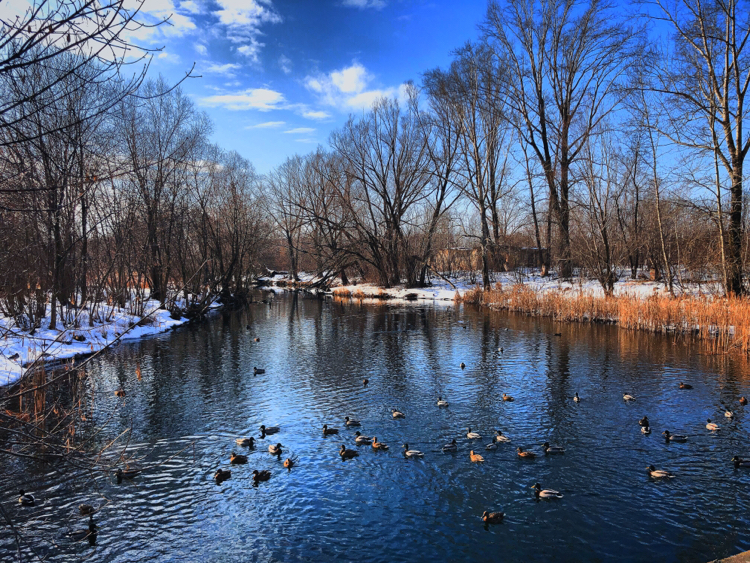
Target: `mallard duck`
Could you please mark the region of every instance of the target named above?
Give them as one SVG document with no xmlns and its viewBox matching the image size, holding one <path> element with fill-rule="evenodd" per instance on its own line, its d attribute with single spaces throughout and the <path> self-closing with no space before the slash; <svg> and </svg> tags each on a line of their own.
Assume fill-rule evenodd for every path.
<svg viewBox="0 0 750 563">
<path fill-rule="evenodd" d="M 718 431 L 720 428 L 718 424 L 711 422 L 711 419 L 707 419 L 706 428 L 711 431 Z"/>
<path fill-rule="evenodd" d="M 649 426 L 645 426 L 641 427 L 641 432 L 646 435 L 650 434 L 651 432 L 651 430 Z"/>
<path fill-rule="evenodd" d="M 481 455 L 477 454 L 475 454 L 473 450 L 471 451 L 470 452 L 470 458 L 471 462 L 476 463 L 484 463 L 484 459 Z"/>
<path fill-rule="evenodd" d="M 437 404 L 438 407 L 448 407 L 449 405 L 449 403 L 441 398 L 442 397 L 438 397 Z"/>
<path fill-rule="evenodd" d="M 505 393 L 503 393 L 502 396 L 502 400 L 506 402 L 513 402 L 514 400 L 514 398 L 513 397 L 508 395 Z"/>
<path fill-rule="evenodd" d="M 536 457 L 536 454 L 532 453 L 534 452 L 524 451 L 522 447 L 519 446 L 517 449 L 517 456 L 521 458 L 528 459 L 532 459 Z"/>
<path fill-rule="evenodd" d="M 125 397 L 126 395 L 126 393 L 124 389 L 123 388 L 119 388 L 113 392 L 116 397 Z"/>
<path fill-rule="evenodd" d="M 328 428 L 327 424 L 323 424 L 323 435 L 326 436 L 331 435 L 335 435 L 339 433 L 339 430 L 335 428 Z"/>
<path fill-rule="evenodd" d="M 561 454 L 565 453 L 565 449 L 562 447 L 553 445 L 552 447 L 547 441 L 542 445 L 545 455 L 550 454 Z"/>
<path fill-rule="evenodd" d="M 689 390 L 693 389 L 693 386 L 682 382 L 680 382 L 679 385 L 679 389 L 684 390 Z"/>
<path fill-rule="evenodd" d="M 280 427 L 276 426 L 265 427 L 267 426 L 261 424 L 260 429 L 260 430 L 263 436 L 267 435 L 271 435 L 279 432 L 280 431 Z"/>
<path fill-rule="evenodd" d="M 455 437 L 452 441 L 442 446 L 442 451 L 445 452 L 452 452 L 457 451 L 457 445 Z"/>
<path fill-rule="evenodd" d="M 217 484 L 219 484 L 231 478 L 231 470 L 218 469 L 213 476 Z"/>
<path fill-rule="evenodd" d="M 579 403 L 581 399 L 580 398 L 578 392 L 576 392 L 573 398 L 573 401 L 577 403 Z"/>
<path fill-rule="evenodd" d="M 259 337 L 255 337 L 254 340 L 255 343 L 260 342 L 260 338 Z"/>
<path fill-rule="evenodd" d="M 650 425 L 649 420 L 647 416 L 644 416 L 643 418 L 639 420 L 639 425 L 642 427 L 649 427 Z"/>
<path fill-rule="evenodd" d="M 498 444 L 497 443 L 493 441 L 485 446 L 485 449 L 488 450 L 495 450 L 498 448 Z"/>
<path fill-rule="evenodd" d="M 242 447 L 248 447 L 249 449 L 253 449 L 255 440 L 252 436 L 248 438 L 238 438 L 235 440 L 236 444 Z"/>
<path fill-rule="evenodd" d="M 116 479 L 117 484 L 121 484 L 123 479 L 131 480 L 137 476 L 141 472 L 139 469 L 129 468 L 124 469 L 118 468 L 115 473 Z"/>
<path fill-rule="evenodd" d="M 348 427 L 356 427 L 361 426 L 361 425 L 360 421 L 352 419 L 351 420 L 348 416 L 346 417 L 345 418 L 345 425 Z"/>
<path fill-rule="evenodd" d="M 271 477 L 271 470 L 256 470 L 258 469 L 252 471 L 252 478 L 255 484 L 262 481 L 268 481 Z"/>
<path fill-rule="evenodd" d="M 66 535 L 70 540 L 75 541 L 81 541 L 85 539 L 94 539 L 97 533 L 97 527 L 93 520 L 93 515 L 90 515 L 88 528 L 86 529 L 70 531 Z"/>
<path fill-rule="evenodd" d="M 358 431 L 356 431 L 355 434 L 355 444 L 358 445 L 362 445 L 371 443 L 371 438 L 363 435 Z"/>
<path fill-rule="evenodd" d="M 265 374 L 265 369 L 254 367 L 253 369 L 254 375 L 263 374 Z"/>
<path fill-rule="evenodd" d="M 502 354 L 504 353 L 504 349 L 502 346 L 498 348 L 498 351 Z"/>
<path fill-rule="evenodd" d="M 507 436 L 503 435 L 501 431 L 497 429 L 495 437 L 494 435 L 494 441 L 499 443 L 500 442 L 510 442 L 511 440 Z"/>
<path fill-rule="evenodd" d="M 464 362 L 461 362 L 460 364 L 460 368 L 463 369 L 465 369 L 466 366 Z"/>
<path fill-rule="evenodd" d="M 282 446 L 279 442 L 275 445 L 269 445 L 268 450 L 270 454 L 280 456 L 282 455 Z"/>
<path fill-rule="evenodd" d="M 470 426 L 467 430 L 467 434 L 466 435 L 467 439 L 481 439 L 481 435 L 478 433 L 472 431 L 471 427 Z"/>
<path fill-rule="evenodd" d="M 392 417 L 395 419 L 401 419 L 405 418 L 405 415 L 401 412 L 394 408 L 391 409 L 392 415 Z"/>
<path fill-rule="evenodd" d="M 734 412 L 729 409 L 726 405 L 722 405 L 724 409 L 725 410 L 724 415 L 726 418 L 734 418 L 735 415 Z"/>
<path fill-rule="evenodd" d="M 351 459 L 351 458 L 359 456 L 359 452 L 355 450 L 347 449 L 345 445 L 343 444 L 342 443 L 339 453 L 342 459 Z"/>
<path fill-rule="evenodd" d="M 563 495 L 559 492 L 554 490 L 548 489 L 542 489 L 540 484 L 536 483 L 532 488 L 534 489 L 535 498 L 540 499 L 540 498 L 549 499 L 556 499 L 563 498 Z"/>
<path fill-rule="evenodd" d="M 665 470 L 658 470 L 652 465 L 647 467 L 649 475 L 653 478 L 674 478 L 675 475 Z"/>
<path fill-rule="evenodd" d="M 490 524 L 495 524 L 499 523 L 503 520 L 504 514 L 503 512 L 494 512 L 484 511 L 482 517 L 483 522 Z"/>
<path fill-rule="evenodd" d="M 748 404 L 748 400 L 743 395 L 739 400 L 740 405 L 745 406 Z"/>
<path fill-rule="evenodd" d="M 295 456 L 288 458 L 284 460 L 283 466 L 289 470 L 297 464 L 298 458 Z"/>
<path fill-rule="evenodd" d="M 420 451 L 416 450 L 413 450 L 409 449 L 409 447 L 408 443 L 404 443 L 402 447 L 403 447 L 404 451 L 404 456 L 408 458 L 417 457 L 424 457 L 424 453 Z"/>
<path fill-rule="evenodd" d="M 363 387 L 367 387 L 368 383 L 369 385 L 369 380 L 368 378 L 364 378 L 363 381 Z"/>
<path fill-rule="evenodd" d="M 35 500 L 34 496 L 30 494 L 25 492 L 24 490 L 20 490 L 19 495 L 18 502 L 23 506 L 32 506 L 35 504 Z"/>
<path fill-rule="evenodd" d="M 372 440 L 372 445 L 373 449 L 378 450 L 387 450 L 390 448 L 385 443 L 379 442 L 377 441 L 377 437 L 373 437 Z"/>
<path fill-rule="evenodd" d="M 79 513 L 84 516 L 87 515 L 93 515 L 96 511 L 96 510 L 92 505 L 84 504 L 80 504 L 79 507 Z"/>
<path fill-rule="evenodd" d="M 731 461 L 733 462 L 735 468 L 746 467 L 750 467 L 750 460 L 745 460 L 741 458 L 738 456 L 734 456 Z"/>
<path fill-rule="evenodd" d="M 636 400 L 634 396 L 632 394 L 626 393 L 623 396 L 623 400 L 627 402 Z"/>
<path fill-rule="evenodd" d="M 671 434 L 669 430 L 664 430 L 663 435 L 667 441 L 676 442 L 686 442 L 688 438 L 684 435 L 675 435 Z"/>
<path fill-rule="evenodd" d="M 231 452 L 230 457 L 230 463 L 233 464 L 246 464 L 248 460 L 248 457 L 244 455 L 240 455 L 236 454 L 233 452 Z"/>
</svg>

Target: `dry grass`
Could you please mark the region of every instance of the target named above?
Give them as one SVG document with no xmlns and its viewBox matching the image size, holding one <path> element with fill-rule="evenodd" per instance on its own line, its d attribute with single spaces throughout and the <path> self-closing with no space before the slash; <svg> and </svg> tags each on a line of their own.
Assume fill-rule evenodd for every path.
<svg viewBox="0 0 750 563">
<path fill-rule="evenodd" d="M 688 333 L 710 341 L 717 350 L 739 349 L 750 353 L 750 300 L 746 298 L 726 298 L 701 296 L 672 298 L 668 296 L 655 295 L 646 299 L 624 296 L 605 298 L 574 291 L 537 291 L 520 283 L 504 290 L 499 284 L 487 292 L 478 287 L 466 292 L 463 297 L 455 300 L 539 316 L 551 317 L 557 320 L 567 322 L 595 322 L 616 323 L 622 328 L 660 333 Z"/>
</svg>

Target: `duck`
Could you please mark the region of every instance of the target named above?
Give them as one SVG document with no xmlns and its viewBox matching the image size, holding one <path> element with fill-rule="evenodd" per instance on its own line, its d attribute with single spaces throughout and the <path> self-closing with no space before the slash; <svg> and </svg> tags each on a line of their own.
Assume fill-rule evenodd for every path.
<svg viewBox="0 0 750 563">
<path fill-rule="evenodd" d="M 642 426 L 641 428 L 641 432 L 645 435 L 647 435 L 651 433 L 651 430 L 649 426 Z"/>
<path fill-rule="evenodd" d="M 219 484 L 228 479 L 231 478 L 231 470 L 218 469 L 213 477 L 218 485 Z"/>
<path fill-rule="evenodd" d="M 504 353 L 504 349 L 502 346 L 498 348 L 498 351 L 502 354 Z"/>
<path fill-rule="evenodd" d="M 260 430 L 263 436 L 267 435 L 271 435 L 279 432 L 281 427 L 275 426 L 266 427 L 265 425 L 260 425 Z"/>
<path fill-rule="evenodd" d="M 493 440 L 496 442 L 510 442 L 511 440 L 507 436 L 503 435 L 501 431 L 497 430 Z"/>
<path fill-rule="evenodd" d="M 233 452 L 231 452 L 230 457 L 230 463 L 233 464 L 246 464 L 248 460 L 248 457 L 244 455 L 240 455 L 236 454 Z"/>
<path fill-rule="evenodd" d="M 405 418 L 405 414 L 401 412 L 394 408 L 391 409 L 393 419 L 401 419 Z"/>
<path fill-rule="evenodd" d="M 326 436 L 331 435 L 335 435 L 339 433 L 339 430 L 335 428 L 328 428 L 327 424 L 323 424 L 323 435 Z"/>
<path fill-rule="evenodd" d="M 720 428 L 718 424 L 711 422 L 711 419 L 707 419 L 706 428 L 711 431 L 718 431 Z"/>
<path fill-rule="evenodd" d="M 368 383 L 369 385 L 369 380 L 368 378 L 364 378 L 362 384 L 363 382 L 363 387 L 367 387 Z"/>
<path fill-rule="evenodd" d="M 342 459 L 350 459 L 359 456 L 359 452 L 356 450 L 347 449 L 345 445 L 346 444 L 342 444 L 340 448 L 339 453 Z"/>
<path fill-rule="evenodd" d="M 745 406 L 748 404 L 748 401 L 746 397 L 742 396 L 741 398 L 740 396 L 739 403 L 740 405 Z"/>
<path fill-rule="evenodd" d="M 363 435 L 358 431 L 356 431 L 355 434 L 355 444 L 358 445 L 362 445 L 371 443 L 371 438 Z"/>
<path fill-rule="evenodd" d="M 644 417 L 643 418 L 639 420 L 639 425 L 642 427 L 649 427 L 650 425 L 648 417 L 644 415 Z"/>
<path fill-rule="evenodd" d="M 389 448 L 387 444 L 380 442 L 377 441 L 377 437 L 373 437 L 372 440 L 372 445 L 373 449 L 378 450 L 388 450 Z"/>
<path fill-rule="evenodd" d="M 271 477 L 271 470 L 256 470 L 258 469 L 252 471 L 252 477 L 254 484 L 256 484 L 262 481 L 268 481 Z"/>
<path fill-rule="evenodd" d="M 352 419 L 351 420 L 349 416 L 345 417 L 345 425 L 348 427 L 357 427 L 361 426 L 361 425 L 360 421 Z"/>
<path fill-rule="evenodd" d="M 578 392 L 576 392 L 573 398 L 573 401 L 577 403 L 579 403 L 581 400 L 579 396 Z"/>
<path fill-rule="evenodd" d="M 242 447 L 247 447 L 250 449 L 254 449 L 254 444 L 255 440 L 252 436 L 248 438 L 238 438 L 235 440 L 236 444 Z"/>
<path fill-rule="evenodd" d="M 505 402 L 513 402 L 514 400 L 514 398 L 513 397 L 508 395 L 505 393 L 503 393 L 502 396 L 502 400 Z"/>
<path fill-rule="evenodd" d="M 481 439 L 481 435 L 479 433 L 475 432 L 473 432 L 471 428 L 470 426 L 467 430 L 467 434 L 466 435 L 467 439 Z"/>
<path fill-rule="evenodd" d="M 265 374 L 265 369 L 254 367 L 253 370 L 254 375 Z"/>
<path fill-rule="evenodd" d="M 451 442 L 447 443 L 442 446 L 442 451 L 445 452 L 453 452 L 457 451 L 457 445 L 455 437 Z"/>
<path fill-rule="evenodd" d="M 488 450 L 495 450 L 498 448 L 498 444 L 497 443 L 493 441 L 485 446 L 485 449 Z"/>
<path fill-rule="evenodd" d="M 260 342 L 260 338 L 259 337 L 255 337 L 254 340 L 255 343 Z"/>
<path fill-rule="evenodd" d="M 532 487 L 534 490 L 535 498 L 538 499 L 542 498 L 547 499 L 559 499 L 564 497 L 560 492 L 550 489 L 542 489 L 540 483 L 536 483 Z"/>
<path fill-rule="evenodd" d="M 682 382 L 680 382 L 679 385 L 679 389 L 684 390 L 689 390 L 693 389 L 693 386 L 689 384 L 686 384 Z"/>
<path fill-rule="evenodd" d="M 499 523 L 503 520 L 504 514 L 503 512 L 494 512 L 484 511 L 482 517 L 483 522 L 490 524 L 495 524 Z"/>
<path fill-rule="evenodd" d="M 279 442 L 275 445 L 269 445 L 268 450 L 272 455 L 276 455 L 280 457 L 282 454 L 282 446 Z"/>
<path fill-rule="evenodd" d="M 438 407 L 448 407 L 449 405 L 449 403 L 441 398 L 442 397 L 438 397 L 437 404 Z"/>
<path fill-rule="evenodd" d="M 473 450 L 471 450 L 470 453 L 470 458 L 471 462 L 476 463 L 484 463 L 484 458 L 480 455 L 479 454 L 475 454 Z"/>
<path fill-rule="evenodd" d="M 19 494 L 18 501 L 22 506 L 34 506 L 35 502 L 34 496 L 30 494 L 25 492 L 24 490 L 20 490 Z"/>
<path fill-rule="evenodd" d="M 80 504 L 79 507 L 79 513 L 84 516 L 87 515 L 93 515 L 96 511 L 96 510 L 92 505 L 84 504 Z"/>
<path fill-rule="evenodd" d="M 669 430 L 666 430 L 662 433 L 663 435 L 667 441 L 676 442 L 686 442 L 688 438 L 684 435 L 675 435 L 671 434 Z"/>
<path fill-rule="evenodd" d="M 69 539 L 76 542 L 81 541 L 85 539 L 89 539 L 89 541 L 95 541 L 97 533 L 97 527 L 93 519 L 93 515 L 90 515 L 88 528 L 86 529 L 70 531 L 66 535 Z"/>
<path fill-rule="evenodd" d="M 121 484 L 123 479 L 123 478 L 131 480 L 137 476 L 141 472 L 139 469 L 129 468 L 124 469 L 118 468 L 115 474 L 116 476 L 116 480 L 117 484 Z"/>
<path fill-rule="evenodd" d="M 463 369 L 465 369 L 466 366 L 464 362 L 461 362 L 460 364 L 460 368 Z"/>
<path fill-rule="evenodd" d="M 734 456 L 731 461 L 733 462 L 734 466 L 736 469 L 742 467 L 750 467 L 750 460 L 747 460 L 743 459 L 738 456 Z"/>
<path fill-rule="evenodd" d="M 121 398 L 126 396 L 126 393 L 124 389 L 122 388 L 118 388 L 118 389 L 114 391 L 114 395 Z"/>
<path fill-rule="evenodd" d="M 297 464 L 298 458 L 295 456 L 288 458 L 284 460 L 283 466 L 289 470 Z"/>
<path fill-rule="evenodd" d="M 547 441 L 542 445 L 545 455 L 550 454 L 561 454 L 565 453 L 565 449 L 562 447 L 553 445 L 552 447 Z"/>
<path fill-rule="evenodd" d="M 726 405 L 722 405 L 724 409 L 725 410 L 724 415 L 726 418 L 734 418 L 735 415 L 734 412 L 729 409 Z"/>
<path fill-rule="evenodd" d="M 632 394 L 626 393 L 623 396 L 623 400 L 627 402 L 636 400 L 634 396 Z"/>
<path fill-rule="evenodd" d="M 408 443 L 404 443 L 402 447 L 403 447 L 404 451 L 404 456 L 408 458 L 417 457 L 424 457 L 424 453 L 418 450 L 414 450 L 410 449 Z"/>
<path fill-rule="evenodd" d="M 675 475 L 665 470 L 658 470 L 652 465 L 647 467 L 649 475 L 653 478 L 674 478 Z"/>
<path fill-rule="evenodd" d="M 537 456 L 533 452 L 525 451 L 524 451 L 522 447 L 519 446 L 517 449 L 517 456 L 521 458 L 528 459 L 533 459 Z"/>
</svg>

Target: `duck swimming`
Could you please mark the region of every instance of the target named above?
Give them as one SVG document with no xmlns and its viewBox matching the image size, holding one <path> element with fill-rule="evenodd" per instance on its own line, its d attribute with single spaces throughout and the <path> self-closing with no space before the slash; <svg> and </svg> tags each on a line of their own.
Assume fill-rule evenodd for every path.
<svg viewBox="0 0 750 563">
<path fill-rule="evenodd" d="M 649 427 L 650 425 L 649 420 L 647 416 L 644 416 L 643 418 L 639 420 L 639 425 L 642 427 Z"/>
<path fill-rule="evenodd" d="M 669 430 L 664 430 L 663 435 L 667 441 L 678 442 L 686 442 L 688 438 L 684 435 L 675 435 L 671 434 Z"/>
<path fill-rule="evenodd" d="M 420 451 L 416 450 L 409 449 L 409 447 L 408 443 L 404 443 L 402 447 L 403 447 L 404 451 L 404 456 L 408 458 L 417 457 L 423 457 L 424 453 Z"/>
<path fill-rule="evenodd" d="M 563 495 L 557 491 L 549 489 L 542 489 L 540 484 L 536 483 L 532 488 L 534 489 L 534 494 L 536 499 L 544 498 L 545 499 L 556 499 L 563 498 Z"/>
<path fill-rule="evenodd" d="M 517 449 L 517 456 L 521 458 L 528 459 L 532 459 L 536 457 L 536 454 L 532 453 L 534 452 L 524 451 L 522 447 L 519 446 Z"/>
<path fill-rule="evenodd" d="M 634 396 L 632 394 L 626 393 L 623 396 L 623 400 L 627 402 L 636 400 Z"/>
<path fill-rule="evenodd" d="M 280 457 L 282 454 L 282 446 L 279 442 L 275 445 L 269 445 L 268 450 L 272 455 L 276 455 Z"/>
<path fill-rule="evenodd" d="M 244 455 L 240 455 L 236 454 L 233 452 L 231 452 L 230 457 L 230 463 L 233 464 L 246 464 L 248 460 L 248 457 Z"/>
<path fill-rule="evenodd" d="M 746 397 L 742 396 L 739 400 L 740 405 L 745 406 L 748 404 L 748 401 Z"/>
<path fill-rule="evenodd" d="M 494 441 L 499 443 L 502 442 L 508 442 L 512 441 L 499 430 L 498 431 L 497 429 L 495 437 L 494 435 Z"/>
<path fill-rule="evenodd" d="M 448 407 L 449 405 L 449 403 L 441 398 L 442 397 L 438 397 L 437 404 L 438 407 Z"/>
<path fill-rule="evenodd" d="M 84 504 L 80 504 L 79 507 L 79 513 L 82 515 L 93 515 L 96 511 L 96 510 L 92 505 Z"/>
<path fill-rule="evenodd" d="M 20 490 L 19 494 L 18 501 L 22 506 L 34 506 L 35 502 L 34 496 L 30 494 L 25 492 L 24 490 Z"/>
<path fill-rule="evenodd" d="M 254 375 L 265 374 L 265 369 L 254 367 L 253 370 Z"/>
<path fill-rule="evenodd" d="M 384 451 L 389 449 L 388 445 L 384 443 L 380 442 L 377 441 L 377 437 L 373 437 L 372 440 L 372 445 L 373 449 L 378 450 Z"/>
<path fill-rule="evenodd" d="M 279 432 L 281 427 L 277 426 L 273 426 L 267 427 L 265 425 L 261 425 L 260 428 L 261 433 L 263 438 L 267 435 L 271 435 Z"/>
<path fill-rule="evenodd" d="M 342 459 L 351 459 L 351 458 L 359 456 L 359 452 L 355 450 L 347 449 L 346 450 L 346 446 L 343 444 L 342 443 L 339 453 Z"/>
<path fill-rule="evenodd" d="M 649 426 L 642 426 L 641 428 L 641 432 L 646 435 L 650 434 L 651 432 L 651 430 Z"/>
<path fill-rule="evenodd" d="M 356 438 L 355 439 L 355 444 L 358 445 L 370 444 L 371 442 L 371 438 L 363 435 L 358 431 L 356 431 L 355 434 Z"/>
<path fill-rule="evenodd" d="M 247 447 L 250 449 L 254 449 L 254 444 L 255 440 L 252 436 L 248 438 L 238 438 L 235 440 L 236 444 L 242 447 Z"/>
<path fill-rule="evenodd" d="M 401 412 L 394 408 L 391 409 L 393 419 L 401 419 L 405 418 L 405 414 Z"/>
<path fill-rule="evenodd" d="M 228 479 L 231 478 L 231 471 L 229 470 L 218 469 L 214 475 L 214 478 L 217 484 L 219 484 Z"/>
<path fill-rule="evenodd" d="M 724 409 L 725 410 L 724 415 L 726 418 L 734 418 L 735 415 L 734 412 L 729 409 L 726 405 L 722 405 Z"/>
<path fill-rule="evenodd" d="M 452 441 L 442 446 L 442 451 L 445 452 L 453 452 L 457 451 L 457 445 L 455 437 Z"/>
<path fill-rule="evenodd" d="M 579 403 L 581 399 L 580 398 L 578 392 L 575 392 L 573 399 L 574 402 Z"/>
<path fill-rule="evenodd" d="M 475 454 L 473 450 L 471 451 L 470 452 L 470 458 L 471 462 L 476 463 L 484 463 L 484 459 L 481 455 L 477 454 Z"/>
<path fill-rule="evenodd" d="M 66 534 L 69 539 L 76 542 L 81 541 L 88 538 L 90 542 L 95 542 L 96 537 L 97 533 L 97 527 L 93 520 L 93 515 L 91 515 L 89 521 L 88 529 L 71 531 Z"/>
<path fill-rule="evenodd" d="M 115 473 L 116 479 L 116 484 L 121 484 L 123 479 L 131 480 L 137 476 L 141 471 L 138 469 L 129 469 L 127 468 L 124 470 L 119 467 Z"/>
<path fill-rule="evenodd" d="M 706 428 L 711 431 L 716 431 L 720 430 L 720 428 L 718 424 L 711 422 L 711 419 L 707 419 Z"/>
<path fill-rule="evenodd" d="M 502 521 L 504 516 L 504 512 L 494 512 L 484 511 L 482 517 L 483 522 L 490 524 L 496 524 Z"/>
<path fill-rule="evenodd" d="M 360 421 L 352 419 L 351 420 L 348 416 L 346 417 L 345 418 L 345 425 L 348 427 L 356 427 L 361 426 L 361 425 Z"/>
<path fill-rule="evenodd" d="M 557 446 L 552 446 L 547 442 L 546 442 L 542 445 L 545 455 L 550 454 L 561 454 L 565 453 L 565 449 L 563 447 Z"/>
<path fill-rule="evenodd" d="M 126 393 L 124 389 L 122 388 L 118 388 L 118 389 L 114 391 L 114 395 L 121 398 L 126 396 Z"/>
<path fill-rule="evenodd" d="M 647 467 L 648 474 L 653 478 L 674 478 L 675 475 L 665 470 L 658 470 L 652 465 Z"/>
<path fill-rule="evenodd" d="M 679 389 L 684 390 L 689 390 L 693 389 L 693 386 L 682 382 L 680 382 L 679 385 Z"/>
<path fill-rule="evenodd" d="M 296 456 L 285 459 L 283 466 L 289 470 L 297 463 L 298 459 Z"/>
<path fill-rule="evenodd" d="M 750 467 L 750 460 L 745 460 L 743 459 L 738 456 L 734 456 L 731 461 L 733 462 L 735 469 L 742 467 Z"/>
<path fill-rule="evenodd" d="M 467 439 L 481 439 L 481 435 L 477 433 L 472 431 L 471 427 L 469 427 L 466 435 Z"/>
<path fill-rule="evenodd" d="M 323 435 L 326 436 L 331 435 L 335 435 L 339 433 L 339 430 L 335 428 L 328 428 L 327 424 L 323 424 Z"/>
<path fill-rule="evenodd" d="M 268 481 L 271 477 L 271 470 L 254 470 L 252 473 L 252 477 L 254 484 L 264 481 Z"/>
<path fill-rule="evenodd" d="M 502 396 L 502 400 L 505 402 L 513 402 L 514 400 L 514 398 L 513 397 L 508 395 L 505 393 L 503 393 Z"/>
</svg>

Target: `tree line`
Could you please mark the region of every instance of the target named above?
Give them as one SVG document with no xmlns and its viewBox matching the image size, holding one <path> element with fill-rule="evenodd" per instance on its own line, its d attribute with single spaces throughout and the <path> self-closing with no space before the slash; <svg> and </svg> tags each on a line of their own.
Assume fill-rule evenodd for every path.
<svg viewBox="0 0 750 563">
<path fill-rule="evenodd" d="M 600 281 L 607 294 L 622 275 L 638 276 L 645 267 L 672 286 L 691 279 L 719 279 L 727 294 L 743 294 L 747 241 L 743 164 L 749 145 L 744 131 L 745 97 L 750 79 L 747 41 L 750 36 L 750 14 L 739 2 L 642 1 L 629 9 L 597 0 L 490 0 L 479 39 L 456 50 L 448 67 L 425 70 L 418 83 L 406 84 L 399 99 L 382 99 L 332 133 L 327 146 L 289 159 L 261 177 L 247 159 L 210 143 L 211 122 L 176 85 L 148 76 L 149 51 L 127 42 L 125 30 L 138 24 L 137 13 L 118 1 L 105 5 L 73 0 L 64 5 L 40 0 L 23 17 L 3 23 L 0 45 L 0 311 L 33 332 L 51 302 L 50 327 L 67 326 L 85 308 L 91 324 L 127 302 L 141 304 L 147 295 L 170 308 L 200 307 L 214 294 L 241 295 L 266 267 L 288 269 L 295 279 L 301 269 L 315 271 L 322 284 L 334 277 L 361 277 L 385 285 L 423 286 L 441 272 L 436 259 L 460 247 L 475 248 L 483 287 L 490 287 L 494 270 L 514 268 L 512 254 L 519 248 L 533 253 L 540 272 L 569 277 L 578 270 Z"/>
</svg>

